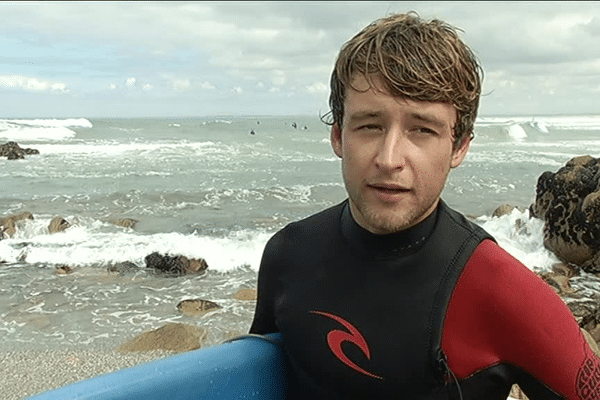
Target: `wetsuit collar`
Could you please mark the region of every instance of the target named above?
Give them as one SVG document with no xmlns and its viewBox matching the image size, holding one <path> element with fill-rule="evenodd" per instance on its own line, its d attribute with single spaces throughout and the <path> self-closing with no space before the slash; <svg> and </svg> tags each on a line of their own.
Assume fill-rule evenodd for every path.
<svg viewBox="0 0 600 400">
<path fill-rule="evenodd" d="M 349 242 L 354 249 L 361 253 L 366 253 L 378 258 L 385 258 L 402 256 L 414 253 L 417 250 L 423 245 L 432 232 L 436 224 L 438 211 L 442 203 L 441 199 L 435 210 L 424 220 L 418 224 L 406 230 L 395 233 L 382 235 L 374 234 L 363 228 L 355 221 L 351 214 L 348 199 L 344 205 L 341 217 L 341 228 L 343 237 Z"/>
</svg>

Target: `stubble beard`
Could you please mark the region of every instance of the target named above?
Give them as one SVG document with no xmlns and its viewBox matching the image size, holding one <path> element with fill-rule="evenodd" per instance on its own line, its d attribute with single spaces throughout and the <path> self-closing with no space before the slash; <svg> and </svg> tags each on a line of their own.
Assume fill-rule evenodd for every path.
<svg viewBox="0 0 600 400">
<path fill-rule="evenodd" d="M 381 234 L 387 234 L 396 233 L 407 229 L 415 225 L 426 217 L 425 214 L 430 212 L 433 206 L 439 198 L 439 194 L 436 196 L 428 196 L 422 200 L 424 201 L 410 202 L 400 209 L 378 204 L 374 201 L 370 201 L 361 193 L 353 193 L 349 190 L 347 190 L 352 204 L 361 217 L 354 215 L 352 208 L 354 218 L 361 227 L 360 218 L 369 226 L 362 227 L 374 233 Z"/>
</svg>

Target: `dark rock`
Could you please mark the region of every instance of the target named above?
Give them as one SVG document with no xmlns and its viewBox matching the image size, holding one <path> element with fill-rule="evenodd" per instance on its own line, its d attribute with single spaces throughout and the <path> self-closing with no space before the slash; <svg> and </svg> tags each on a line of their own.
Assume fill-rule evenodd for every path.
<svg viewBox="0 0 600 400">
<path fill-rule="evenodd" d="M 6 157 L 10 160 L 21 159 L 25 158 L 24 155 L 39 154 L 39 150 L 28 148 L 21 148 L 16 142 L 10 141 L 5 144 L 0 145 L 0 156 Z"/>
<path fill-rule="evenodd" d="M 120 276 L 124 275 L 128 273 L 134 273 L 140 270 L 140 268 L 135 264 L 131 262 L 127 261 L 126 262 L 122 262 L 114 264 L 109 265 L 106 269 L 110 272 L 115 272 L 119 273 Z"/>
<path fill-rule="evenodd" d="M 165 273 L 176 276 L 180 275 L 198 273 L 202 272 L 208 268 L 208 266 L 205 260 L 201 258 L 197 259 L 189 259 L 184 256 L 174 256 L 162 255 L 157 252 L 155 252 L 145 257 L 146 267 Z"/>
<path fill-rule="evenodd" d="M 536 190 L 536 200 L 530 209 L 534 217 L 544 220 L 544 246 L 555 253 L 558 258 L 567 263 L 579 266 L 586 272 L 595 273 L 600 272 L 600 159 L 596 159 L 590 156 L 580 156 L 572 159 L 555 173 L 546 171 L 538 179 Z"/>
<path fill-rule="evenodd" d="M 185 315 L 190 316 L 200 316 L 205 314 L 209 312 L 217 310 L 222 307 L 217 304 L 208 300 L 196 299 L 187 299 L 189 300 L 184 300 L 177 304 L 177 309 Z"/>
</svg>

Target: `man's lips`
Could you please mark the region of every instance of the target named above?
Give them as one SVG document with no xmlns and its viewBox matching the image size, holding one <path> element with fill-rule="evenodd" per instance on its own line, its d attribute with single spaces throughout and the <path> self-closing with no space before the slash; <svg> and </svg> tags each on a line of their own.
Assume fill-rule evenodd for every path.
<svg viewBox="0 0 600 400">
<path fill-rule="evenodd" d="M 397 193 L 410 191 L 411 190 L 406 187 L 398 184 L 392 183 L 374 183 L 366 185 L 374 189 L 386 192 L 394 193 L 395 192 L 399 192 Z"/>
</svg>

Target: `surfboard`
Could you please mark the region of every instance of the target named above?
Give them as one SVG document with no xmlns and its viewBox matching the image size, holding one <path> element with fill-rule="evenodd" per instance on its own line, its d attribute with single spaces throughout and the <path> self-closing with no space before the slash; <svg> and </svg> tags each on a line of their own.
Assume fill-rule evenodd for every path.
<svg viewBox="0 0 600 400">
<path fill-rule="evenodd" d="M 30 400 L 162 400 L 187 400 L 191 399 L 214 400 L 232 399 L 283 400 L 286 394 L 286 362 L 282 347 L 282 340 L 279 334 L 262 335 L 245 335 L 222 344 L 172 356 L 85 380 L 31 397 Z"/>
</svg>

